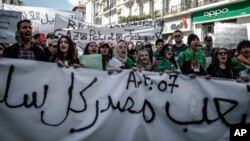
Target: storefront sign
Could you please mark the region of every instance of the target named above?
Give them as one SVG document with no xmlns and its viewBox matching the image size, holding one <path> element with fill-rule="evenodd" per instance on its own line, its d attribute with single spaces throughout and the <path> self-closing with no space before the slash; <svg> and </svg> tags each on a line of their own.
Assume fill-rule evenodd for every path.
<svg viewBox="0 0 250 141">
<path fill-rule="evenodd" d="M 191 17 L 189 16 L 181 16 L 183 17 L 179 17 L 171 19 L 167 19 L 165 23 L 163 33 L 172 33 L 176 30 L 187 31 L 191 31 Z"/>
<path fill-rule="evenodd" d="M 213 10 L 208 12 L 204 12 L 204 16 L 213 17 L 211 16 L 216 16 L 221 14 L 225 14 L 229 12 L 229 9 L 228 8 L 225 8 L 221 9 Z"/>
<path fill-rule="evenodd" d="M 193 23 L 200 23 L 209 21 L 222 19 L 229 18 L 234 18 L 240 16 L 249 15 L 250 17 L 250 1 L 243 1 L 245 2 L 241 2 L 227 5 L 222 6 L 207 10 L 200 11 L 195 13 L 192 15 L 192 19 Z"/>
</svg>

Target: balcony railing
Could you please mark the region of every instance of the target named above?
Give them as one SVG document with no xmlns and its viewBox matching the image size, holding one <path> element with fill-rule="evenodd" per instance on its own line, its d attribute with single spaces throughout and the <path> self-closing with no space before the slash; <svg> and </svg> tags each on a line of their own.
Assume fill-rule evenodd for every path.
<svg viewBox="0 0 250 141">
<path fill-rule="evenodd" d="M 97 12 L 96 11 L 95 16 L 98 16 L 99 14 L 99 12 Z"/>
<path fill-rule="evenodd" d="M 110 9 L 109 6 L 107 6 L 103 8 L 103 12 L 105 12 Z"/>
<path fill-rule="evenodd" d="M 173 14 L 188 10 L 189 9 L 196 8 L 202 6 L 207 5 L 218 2 L 225 1 L 227 0 L 193 0 L 191 1 L 191 0 L 186 3 L 183 3 L 176 5 L 171 6 L 169 10 L 168 9 L 166 14 Z"/>
<path fill-rule="evenodd" d="M 111 4 L 106 6 L 106 7 L 103 8 L 103 12 L 106 12 L 107 10 L 111 10 L 112 8 L 116 6 L 116 1 L 114 0 Z"/>
</svg>

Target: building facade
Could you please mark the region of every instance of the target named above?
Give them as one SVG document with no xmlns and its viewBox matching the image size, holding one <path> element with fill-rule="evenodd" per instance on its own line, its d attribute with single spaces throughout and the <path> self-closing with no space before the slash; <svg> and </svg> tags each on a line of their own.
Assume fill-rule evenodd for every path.
<svg viewBox="0 0 250 141">
<path fill-rule="evenodd" d="M 0 0 L 0 7 L 2 10 L 5 2 L 5 4 L 16 5 L 21 5 L 19 6 L 23 5 L 23 2 L 20 0 Z"/>
<path fill-rule="evenodd" d="M 202 37 L 207 34 L 213 36 L 214 32 L 215 22 L 222 23 L 230 23 L 235 24 L 246 25 L 248 28 L 248 38 L 250 38 L 250 1 L 238 1 L 235 3 L 230 3 L 218 5 L 211 7 L 207 9 L 200 10 L 192 14 L 192 20 L 194 27 L 194 31 L 199 35 Z"/>
<path fill-rule="evenodd" d="M 84 17 L 80 20 L 85 21 L 86 15 L 86 8 L 85 4 L 81 4 L 79 1 L 79 5 L 78 5 L 74 7 L 73 7 L 72 11 L 74 11 L 82 14 L 83 16 Z"/>
<path fill-rule="evenodd" d="M 178 29 L 184 32 L 184 40 L 191 33 L 196 33 L 201 39 L 208 34 L 213 35 L 214 31 L 214 22 L 230 23 L 241 24 L 247 25 L 248 29 L 248 38 L 250 38 L 250 11 L 249 13 L 250 1 L 248 0 L 88 0 L 86 4 L 86 11 L 90 11 L 87 19 L 86 17 L 86 22 L 103 25 L 113 24 L 117 24 L 123 22 L 127 22 L 133 20 L 140 19 L 144 17 L 151 19 L 157 17 L 163 18 L 164 22 L 163 34 L 163 38 L 166 39 L 168 35 L 173 33 L 174 30 Z"/>
</svg>

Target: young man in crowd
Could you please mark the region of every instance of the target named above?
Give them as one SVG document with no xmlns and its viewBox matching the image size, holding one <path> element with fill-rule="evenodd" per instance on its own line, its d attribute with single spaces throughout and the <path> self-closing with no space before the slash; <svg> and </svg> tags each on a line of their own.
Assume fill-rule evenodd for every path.
<svg viewBox="0 0 250 141">
<path fill-rule="evenodd" d="M 212 56 L 213 51 L 214 53 L 213 46 L 213 40 L 211 36 L 208 35 L 204 37 L 204 46 L 201 48 L 202 50 L 206 55 L 206 57 Z"/>
<path fill-rule="evenodd" d="M 173 38 L 175 42 L 175 44 L 173 46 L 175 50 L 175 56 L 178 57 L 180 53 L 185 51 L 188 47 L 187 45 L 183 43 L 183 35 L 182 31 L 178 30 L 175 30 L 173 33 Z"/>
<path fill-rule="evenodd" d="M 206 59 L 205 55 L 199 48 L 200 42 L 199 37 L 195 34 L 190 34 L 188 37 L 188 42 L 189 48 L 187 49 L 179 55 L 178 60 L 179 65 L 183 74 L 190 75 L 191 78 L 195 77 L 195 75 L 203 75 L 205 76 L 207 74 L 205 70 L 206 63 Z"/>
<path fill-rule="evenodd" d="M 47 60 L 46 60 L 46 56 L 43 49 L 36 45 L 32 43 L 32 32 L 31 21 L 26 19 L 18 22 L 17 25 L 18 42 L 14 44 L 8 48 L 4 50 L 3 56 L 7 58 L 15 58 L 32 60 L 43 61 L 49 61 Z"/>
<path fill-rule="evenodd" d="M 164 40 L 162 39 L 157 39 L 155 43 L 156 50 L 154 51 L 153 56 L 157 59 L 160 55 L 161 50 L 164 44 Z"/>
</svg>

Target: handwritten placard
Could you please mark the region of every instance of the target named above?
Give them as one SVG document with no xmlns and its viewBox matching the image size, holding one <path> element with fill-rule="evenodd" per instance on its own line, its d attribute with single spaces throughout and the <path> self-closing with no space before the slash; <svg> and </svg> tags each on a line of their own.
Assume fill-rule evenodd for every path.
<svg viewBox="0 0 250 141">
<path fill-rule="evenodd" d="M 248 40 L 248 34 L 247 27 L 246 25 L 223 23 L 215 23 L 214 32 L 214 47 L 223 48 L 227 48 L 236 49 L 239 42 L 243 40 Z"/>
<path fill-rule="evenodd" d="M 103 69 L 102 60 L 102 55 L 100 54 L 93 54 L 89 55 L 84 55 L 80 56 L 80 63 L 84 65 L 85 68 L 90 68 L 102 70 Z"/>
<path fill-rule="evenodd" d="M 81 13 L 77 12 L 60 10 L 56 9 L 39 7 L 20 6 L 19 6 L 4 4 L 4 10 L 9 10 L 22 12 L 22 19 L 30 19 L 32 22 L 33 27 L 33 31 L 38 31 L 42 33 L 47 34 L 53 32 L 54 32 L 54 28 L 55 16 L 56 13 L 59 14 L 63 15 L 69 18 L 69 19 L 73 19 L 82 20 L 83 15 Z"/>
<path fill-rule="evenodd" d="M 0 42 L 3 43 L 14 43 L 16 42 L 15 38 L 15 34 L 17 30 L 17 23 L 21 20 L 22 14 L 21 12 L 11 11 L 4 10 L 0 10 Z"/>
<path fill-rule="evenodd" d="M 84 43 L 93 42 L 91 41 L 100 42 L 104 41 L 107 42 L 112 42 L 121 40 L 132 41 L 140 41 L 153 42 L 162 37 L 161 29 L 162 29 L 162 19 L 146 20 L 133 22 L 120 24 L 116 25 L 103 26 L 97 25 L 93 25 L 65 18 L 62 16 L 57 16 L 55 23 L 55 34 L 59 36 L 63 35 L 67 35 L 71 37 L 71 39 L 75 41 L 79 41 Z"/>
<path fill-rule="evenodd" d="M 55 17 L 55 21 L 54 28 L 55 30 L 62 29 L 80 29 L 91 28 L 100 27 L 104 27 L 104 26 L 93 24 L 81 21 L 81 20 L 72 19 L 65 16 L 64 15 L 56 14 Z"/>
</svg>

